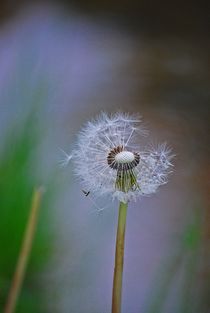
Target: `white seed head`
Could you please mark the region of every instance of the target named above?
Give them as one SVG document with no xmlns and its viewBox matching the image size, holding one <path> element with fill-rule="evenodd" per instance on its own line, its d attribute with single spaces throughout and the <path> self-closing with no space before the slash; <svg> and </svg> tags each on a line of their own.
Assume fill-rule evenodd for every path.
<svg viewBox="0 0 210 313">
<path fill-rule="evenodd" d="M 129 163 L 133 162 L 135 158 L 134 153 L 133 153 L 129 151 L 123 151 L 121 152 L 117 154 L 116 153 L 115 160 L 118 163 L 124 164 L 127 163 Z"/>
<path fill-rule="evenodd" d="M 83 188 L 99 195 L 108 194 L 123 202 L 127 202 L 130 200 L 135 200 L 138 196 L 150 194 L 156 192 L 158 187 L 166 183 L 168 175 L 171 171 L 172 166 L 171 161 L 172 158 L 170 149 L 164 144 L 160 145 L 155 148 L 143 150 L 140 141 L 147 133 L 142 125 L 141 120 L 139 116 L 122 113 L 117 113 L 110 116 L 103 112 L 97 119 L 87 123 L 78 136 L 77 145 L 71 156 L 74 162 L 74 167 L 75 173 L 79 176 L 83 183 Z"/>
</svg>

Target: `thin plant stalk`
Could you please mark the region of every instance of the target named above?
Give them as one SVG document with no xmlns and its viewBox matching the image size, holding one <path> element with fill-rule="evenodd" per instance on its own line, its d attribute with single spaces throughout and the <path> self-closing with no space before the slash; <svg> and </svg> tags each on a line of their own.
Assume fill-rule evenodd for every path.
<svg viewBox="0 0 210 313">
<path fill-rule="evenodd" d="M 118 226 L 117 231 L 116 244 L 115 259 L 114 276 L 113 283 L 112 304 L 112 313 L 119 313 L 121 312 L 121 308 L 122 286 L 123 270 L 124 256 L 124 252 L 125 232 L 127 211 L 127 208 L 128 204 L 126 203 L 120 202 L 119 209 Z"/>
<path fill-rule="evenodd" d="M 27 224 L 25 232 L 21 249 L 19 255 L 14 275 L 5 308 L 4 313 L 11 313 L 15 312 L 17 302 L 21 289 L 25 274 L 29 257 L 31 250 L 34 236 L 36 229 L 38 219 L 38 215 L 40 207 L 40 204 L 43 192 L 43 188 L 39 188 L 35 189 L 33 193 L 31 207 Z"/>
</svg>

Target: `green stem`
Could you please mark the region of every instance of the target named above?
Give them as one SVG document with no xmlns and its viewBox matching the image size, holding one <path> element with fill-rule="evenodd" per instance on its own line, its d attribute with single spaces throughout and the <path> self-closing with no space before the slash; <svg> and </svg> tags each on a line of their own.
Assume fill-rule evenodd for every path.
<svg viewBox="0 0 210 313">
<path fill-rule="evenodd" d="M 33 241 L 38 220 L 38 215 L 40 207 L 40 204 L 43 192 L 43 188 L 42 187 L 35 189 L 33 194 L 31 207 L 28 220 L 22 245 L 19 255 L 14 276 L 12 282 L 4 312 L 5 313 L 11 313 L 15 312 L 17 303 L 18 297 L 20 293 L 26 270 L 27 265 L 30 255 Z"/>
<path fill-rule="evenodd" d="M 115 262 L 114 275 L 113 283 L 112 304 L 112 313 L 120 313 L 121 311 L 121 304 L 122 284 L 123 268 L 124 254 L 125 228 L 126 224 L 127 208 L 128 204 L 126 203 L 120 202 L 119 211 L 118 224 L 116 242 Z"/>
</svg>

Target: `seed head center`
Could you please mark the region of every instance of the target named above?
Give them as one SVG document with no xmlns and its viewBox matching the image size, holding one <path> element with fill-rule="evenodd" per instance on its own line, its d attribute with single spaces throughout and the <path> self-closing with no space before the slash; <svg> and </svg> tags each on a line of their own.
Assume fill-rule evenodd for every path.
<svg viewBox="0 0 210 313">
<path fill-rule="evenodd" d="M 115 156 L 115 160 L 116 162 L 121 164 L 130 163 L 134 161 L 135 160 L 135 156 L 132 152 L 128 151 L 122 151 L 118 153 Z"/>
<path fill-rule="evenodd" d="M 124 150 L 124 147 L 122 146 L 118 146 L 112 149 L 111 149 L 107 157 L 107 162 L 111 168 L 116 170 L 119 171 L 128 171 L 132 169 L 138 165 L 140 161 L 140 156 L 138 153 Z"/>
</svg>

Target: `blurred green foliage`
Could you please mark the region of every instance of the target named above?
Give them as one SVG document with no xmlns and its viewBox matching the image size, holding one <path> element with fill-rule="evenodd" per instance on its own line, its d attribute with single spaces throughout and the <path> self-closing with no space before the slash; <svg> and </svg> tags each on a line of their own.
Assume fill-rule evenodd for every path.
<svg viewBox="0 0 210 313">
<path fill-rule="evenodd" d="M 36 170 L 34 162 L 33 154 L 40 140 L 40 135 L 34 118 L 34 114 L 31 114 L 20 128 L 13 127 L 8 137 L 0 157 L 0 312 L 2 312 L 4 307 L 13 276 L 30 210 L 33 189 L 40 184 L 32 173 Z M 43 295 L 43 288 L 37 288 L 41 271 L 47 263 L 52 247 L 52 235 L 50 227 L 50 202 L 52 199 L 53 189 L 52 185 L 48 184 L 41 206 L 38 225 L 36 232 L 31 254 L 22 290 L 19 298 L 16 312 L 38 313 L 45 312 L 42 299 Z"/>
<path fill-rule="evenodd" d="M 205 302 L 201 302 L 198 295 L 193 297 L 195 290 L 196 283 L 198 280 L 198 274 L 200 265 L 202 244 L 203 244 L 202 231 L 203 224 L 201 218 L 202 210 L 194 209 L 191 213 L 190 220 L 185 227 L 181 236 L 179 245 L 175 247 L 173 253 L 171 253 L 170 260 L 165 260 L 164 270 L 161 265 L 158 276 L 154 284 L 147 307 L 145 311 L 147 313 L 158 313 L 165 312 L 165 306 L 170 295 L 172 289 L 178 279 L 182 276 L 182 280 L 179 283 L 179 289 L 180 293 L 176 299 L 176 311 L 182 313 L 192 313 L 203 312 L 208 313 L 204 310 Z M 203 293 L 204 286 L 200 286 Z"/>
</svg>

